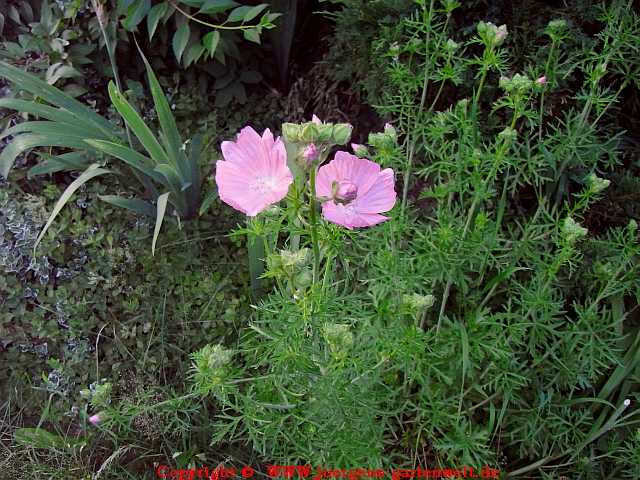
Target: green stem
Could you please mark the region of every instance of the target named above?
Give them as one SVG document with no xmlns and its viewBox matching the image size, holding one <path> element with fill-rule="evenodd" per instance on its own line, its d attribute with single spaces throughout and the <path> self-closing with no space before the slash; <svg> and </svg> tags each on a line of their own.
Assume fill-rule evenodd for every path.
<svg viewBox="0 0 640 480">
<path fill-rule="evenodd" d="M 316 173 L 316 168 L 312 168 L 309 173 L 309 182 L 310 186 L 309 199 L 310 214 L 309 218 L 310 222 L 310 227 L 312 242 L 314 256 L 313 277 L 313 285 L 318 281 L 319 272 L 320 256 L 319 242 L 317 230 L 316 207 L 315 189 Z"/>
<path fill-rule="evenodd" d="M 402 204 L 401 204 L 403 211 L 406 206 L 410 176 L 417 143 L 417 135 L 415 135 L 410 144 L 409 152 L 407 161 L 407 165 L 404 178 Z M 417 114 L 415 118 L 416 122 L 421 124 L 423 121 L 422 116 L 426 100 L 428 88 L 430 71 L 430 63 L 428 58 L 427 58 L 424 75 L 421 100 Z M 426 45 L 430 45 L 431 19 L 433 16 L 434 6 L 435 0 L 431 0 L 428 15 L 428 20 L 424 22 L 428 24 L 426 39 Z"/>
<path fill-rule="evenodd" d="M 222 25 L 216 25 L 208 23 L 197 18 L 189 14 L 180 8 L 172 2 L 170 3 L 173 7 L 183 15 L 189 19 L 195 22 L 215 29 L 232 30 L 246 30 L 256 27 L 250 25 L 244 26 L 226 27 Z"/>
<path fill-rule="evenodd" d="M 483 68 L 481 80 L 475 97 L 474 102 L 476 106 L 478 105 L 480 96 L 487 76 L 489 68 L 487 65 L 483 65 Z"/>
</svg>

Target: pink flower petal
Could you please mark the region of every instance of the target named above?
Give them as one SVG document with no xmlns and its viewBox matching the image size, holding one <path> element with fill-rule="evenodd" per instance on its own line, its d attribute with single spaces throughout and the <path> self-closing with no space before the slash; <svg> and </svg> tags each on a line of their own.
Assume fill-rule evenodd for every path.
<svg viewBox="0 0 640 480">
<path fill-rule="evenodd" d="M 375 225 L 389 219 L 389 218 L 378 214 L 364 213 L 366 214 L 358 213 L 352 204 L 336 204 L 332 201 L 322 203 L 322 214 L 325 219 L 351 230 L 355 227 L 366 227 Z"/>
<path fill-rule="evenodd" d="M 216 173 L 215 177 L 221 199 L 234 208 L 250 216 L 255 216 L 268 206 L 281 200 L 285 197 L 294 178 L 286 163 L 286 150 L 279 138 L 275 140 L 269 129 L 265 130 L 262 137 L 250 127 L 245 127 L 238 135 L 238 142 L 222 142 L 222 151 L 226 161 L 217 161 L 216 166 Z"/>
<path fill-rule="evenodd" d="M 389 219 L 379 214 L 392 209 L 396 201 L 396 194 L 394 188 L 394 174 L 392 169 L 386 169 L 380 173 L 380 165 L 366 159 L 362 159 L 344 152 L 337 152 L 334 160 L 319 169 L 316 181 L 316 194 L 321 197 L 327 197 L 332 199 L 322 204 L 323 217 L 327 220 L 350 229 L 375 225 Z M 355 198 L 349 198 L 345 195 L 340 196 L 340 186 L 349 185 L 355 194 Z M 338 191 L 334 192 L 333 185 L 335 181 L 338 185 Z M 333 198 L 335 192 L 336 198 Z"/>
<path fill-rule="evenodd" d="M 373 185 L 379 176 L 380 170 L 380 166 L 374 162 L 366 159 L 359 158 L 346 152 L 340 151 L 336 153 L 334 160 L 323 166 L 319 169 L 316 181 L 316 191 L 318 196 L 324 196 L 331 197 L 333 181 L 341 181 L 346 180 L 355 183 L 358 187 L 358 191 L 359 195 L 364 195 Z"/>
<path fill-rule="evenodd" d="M 387 212 L 393 208 L 396 202 L 396 193 L 394 189 L 394 173 L 392 169 L 388 168 L 381 172 L 371 189 L 363 195 L 358 195 L 357 202 L 357 210 L 359 214 L 380 213 Z"/>
</svg>

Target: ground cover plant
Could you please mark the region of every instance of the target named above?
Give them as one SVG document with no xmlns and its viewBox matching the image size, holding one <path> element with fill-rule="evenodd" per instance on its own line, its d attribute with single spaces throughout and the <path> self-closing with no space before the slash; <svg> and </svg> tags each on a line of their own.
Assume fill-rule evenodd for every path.
<svg viewBox="0 0 640 480">
<path fill-rule="evenodd" d="M 3 220 L 2 336 L 7 360 L 4 389 L 6 472 L 14 475 L 19 462 L 29 459 L 41 472 L 71 478 L 158 478 L 158 464 L 172 469 L 250 465 L 259 475 L 265 465 L 308 465 L 331 469 L 459 469 L 466 465 L 495 478 L 639 478 L 640 430 L 637 415 L 640 350 L 638 315 L 638 158 L 631 141 L 616 125 L 617 102 L 629 89 L 638 88 L 640 20 L 631 3 L 616 1 L 599 6 L 597 33 L 589 38 L 558 13 L 540 30 L 537 42 L 521 57 L 511 29 L 491 18 L 475 23 L 472 31 L 451 28 L 461 7 L 456 1 L 415 0 L 387 10 L 407 9 L 391 27 L 379 29 L 368 59 L 376 63 L 382 88 L 371 97 L 386 123 L 359 144 L 349 143 L 353 126 L 309 116 L 309 121 L 260 128 L 249 119 L 222 143 L 214 172 L 219 200 L 190 223 L 166 217 L 166 232 L 151 232 L 148 215 L 98 206 L 97 196 L 137 194 L 117 177 L 103 177 L 75 188 L 34 256 L 35 240 L 67 184 L 8 178 L 0 204 Z M 626 205 L 606 222 L 607 205 L 622 205 Z M 174 118 L 169 108 L 163 126 Z"/>
</svg>

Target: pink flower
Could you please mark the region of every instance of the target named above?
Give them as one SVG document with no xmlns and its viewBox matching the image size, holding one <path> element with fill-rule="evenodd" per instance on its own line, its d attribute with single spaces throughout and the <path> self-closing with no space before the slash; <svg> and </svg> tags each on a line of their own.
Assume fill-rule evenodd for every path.
<svg viewBox="0 0 640 480">
<path fill-rule="evenodd" d="M 379 165 L 369 160 L 359 158 L 346 152 L 339 151 L 331 162 L 319 169 L 316 180 L 316 196 L 321 197 L 327 197 L 332 199 L 322 203 L 323 218 L 351 230 L 355 227 L 373 226 L 389 218 L 379 214 L 392 209 L 396 201 L 396 193 L 394 189 L 394 175 L 393 170 L 389 168 L 382 171 Z"/>
<path fill-rule="evenodd" d="M 99 414 L 95 414 L 89 418 L 89 422 L 93 424 L 93 423 L 97 423 L 101 420 Z"/>
<path fill-rule="evenodd" d="M 262 211 L 269 205 L 276 203 L 285 197 L 293 180 L 293 176 L 286 163 L 286 151 L 283 142 L 278 138 L 274 141 L 273 134 L 267 128 L 261 137 L 252 127 L 244 127 L 239 134 L 237 142 L 226 141 L 222 143 L 221 147 L 223 155 L 226 161 L 217 160 L 215 180 L 218 186 L 220 198 L 226 203 L 249 216 L 255 216 Z"/>
<path fill-rule="evenodd" d="M 536 83 L 541 84 L 543 84 L 547 82 L 547 80 L 546 76 L 542 76 L 536 80 Z"/>
</svg>

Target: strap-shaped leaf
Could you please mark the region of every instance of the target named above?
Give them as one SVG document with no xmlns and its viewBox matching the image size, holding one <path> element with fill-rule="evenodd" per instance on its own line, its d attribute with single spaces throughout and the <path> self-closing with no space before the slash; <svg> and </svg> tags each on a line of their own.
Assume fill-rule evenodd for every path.
<svg viewBox="0 0 640 480">
<path fill-rule="evenodd" d="M 152 217 L 156 217 L 156 209 L 149 203 L 137 198 L 131 199 L 124 198 L 116 195 L 98 195 L 99 199 L 120 207 L 125 208 L 134 212 Z"/>
<path fill-rule="evenodd" d="M 130 127 L 133 132 L 140 141 L 156 164 L 171 164 L 171 161 L 156 138 L 140 116 L 117 89 L 114 83 L 110 81 L 109 88 L 109 95 L 115 107 Z"/>
<path fill-rule="evenodd" d="M 145 174 L 170 189 L 171 185 L 165 178 L 165 176 L 155 171 L 153 162 L 147 157 L 127 147 L 111 142 L 100 140 L 85 140 L 86 143 L 96 149 L 120 159 L 128 164 L 135 169 Z"/>
<path fill-rule="evenodd" d="M 180 178 L 178 173 L 173 166 L 165 164 L 161 164 L 156 166 L 154 170 L 162 175 L 166 179 L 172 192 L 179 196 L 180 192 L 184 189 L 182 187 L 183 183 Z"/>
<path fill-rule="evenodd" d="M 38 155 L 45 160 L 43 160 L 29 170 L 27 178 L 32 178 L 36 176 L 53 173 L 61 171 L 80 171 L 84 170 L 96 159 L 87 158 L 89 157 L 78 152 L 71 152 L 59 155 L 51 155 L 40 152 Z"/>
<path fill-rule="evenodd" d="M 170 192 L 166 192 L 158 197 L 157 204 L 156 223 L 153 236 L 152 243 L 152 255 L 156 254 L 155 253 L 155 248 L 157 240 L 162 224 L 167 207 L 167 203 Z"/>
<path fill-rule="evenodd" d="M 31 74 L 4 62 L 0 61 L 0 77 L 6 78 L 20 87 L 50 103 L 66 110 L 76 115 L 86 121 L 109 132 L 115 132 L 117 128 L 106 119 L 91 110 L 83 104 L 69 95 L 43 81 Z"/>
<path fill-rule="evenodd" d="M 203 200 L 199 211 L 199 216 L 202 216 L 206 211 L 214 200 L 216 200 L 219 196 L 218 189 L 216 186 L 214 189 L 209 192 L 208 193 Z"/>
<path fill-rule="evenodd" d="M 5 108 L 27 113 L 37 117 L 83 129 L 89 137 L 102 138 L 113 140 L 116 138 L 122 138 L 124 131 L 120 127 L 110 124 L 110 129 L 102 128 L 102 125 L 96 125 L 88 121 L 83 117 L 63 109 L 50 106 L 35 102 L 17 99 L 0 99 L 0 108 Z"/>
<path fill-rule="evenodd" d="M 82 149 L 87 149 L 88 146 L 83 139 L 75 136 L 67 136 L 61 133 L 54 134 L 40 133 L 25 133 L 17 137 L 8 145 L 3 150 L 0 154 L 0 173 L 6 178 L 16 158 L 23 152 L 31 148 L 42 146 L 52 146 Z"/>
<path fill-rule="evenodd" d="M 8 129 L 0 135 L 0 140 L 8 136 L 27 132 L 37 134 L 56 134 L 63 132 L 65 136 L 76 137 L 83 140 L 89 136 L 86 130 L 72 125 L 48 121 L 32 121 L 18 124 Z M 110 140 L 109 138 L 104 135 L 100 134 L 99 138 Z"/>
<path fill-rule="evenodd" d="M 182 142 L 173 115 L 166 98 L 158 81 L 150 65 L 144 55 L 140 52 L 146 67 L 148 77 L 155 108 L 162 131 L 171 149 L 169 153 L 176 161 L 182 146 Z"/>
<path fill-rule="evenodd" d="M 34 252 L 46 232 L 52 224 L 58 214 L 78 188 L 91 179 L 97 176 L 111 173 L 115 173 L 111 170 L 100 168 L 100 164 L 93 164 L 67 187 L 56 204 L 48 220 L 40 234 L 36 240 L 34 247 Z"/>
</svg>

